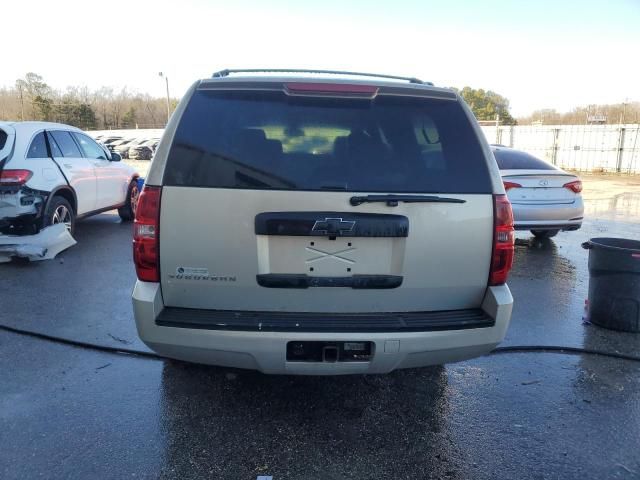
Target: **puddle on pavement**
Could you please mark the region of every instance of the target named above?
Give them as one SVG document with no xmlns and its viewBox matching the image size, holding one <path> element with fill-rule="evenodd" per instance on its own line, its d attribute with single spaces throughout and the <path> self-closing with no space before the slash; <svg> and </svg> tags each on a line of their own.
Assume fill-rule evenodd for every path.
<svg viewBox="0 0 640 480">
<path fill-rule="evenodd" d="M 564 282 L 574 283 L 576 275 L 576 265 L 563 255 L 563 253 L 554 239 L 538 239 L 520 234 L 516 240 L 516 257 L 514 262 L 515 268 L 511 275 L 533 279 L 540 278 L 546 278 L 552 280 L 551 283 Z"/>
<path fill-rule="evenodd" d="M 640 192 L 625 192 L 614 195 L 610 198 L 598 199 L 587 199 L 584 201 L 585 205 L 585 218 L 616 220 L 627 222 L 640 222 Z"/>
</svg>

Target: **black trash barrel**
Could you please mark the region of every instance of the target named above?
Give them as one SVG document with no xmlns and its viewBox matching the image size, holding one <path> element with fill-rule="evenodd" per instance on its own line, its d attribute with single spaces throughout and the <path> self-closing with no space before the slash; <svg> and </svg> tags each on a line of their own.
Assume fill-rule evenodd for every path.
<svg viewBox="0 0 640 480">
<path fill-rule="evenodd" d="M 640 332 L 640 241 L 617 238 L 593 238 L 581 245 L 589 251 L 589 321 L 603 327 L 616 330 L 630 332 Z"/>
</svg>

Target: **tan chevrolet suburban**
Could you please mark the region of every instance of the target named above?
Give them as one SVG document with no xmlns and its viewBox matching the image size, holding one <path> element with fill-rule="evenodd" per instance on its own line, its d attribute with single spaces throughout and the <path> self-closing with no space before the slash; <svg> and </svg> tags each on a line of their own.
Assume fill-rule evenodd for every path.
<svg viewBox="0 0 640 480">
<path fill-rule="evenodd" d="M 279 374 L 342 374 L 377 373 L 468 359 L 489 352 L 504 338 L 510 319 L 513 299 L 505 283 L 514 255 L 513 217 L 493 155 L 469 108 L 456 93 L 413 78 L 321 71 L 225 70 L 194 84 L 180 102 L 162 137 L 139 200 L 134 229 L 134 259 L 138 278 L 132 297 L 139 336 L 152 350 L 171 358 L 207 364 L 252 369 Z"/>
</svg>

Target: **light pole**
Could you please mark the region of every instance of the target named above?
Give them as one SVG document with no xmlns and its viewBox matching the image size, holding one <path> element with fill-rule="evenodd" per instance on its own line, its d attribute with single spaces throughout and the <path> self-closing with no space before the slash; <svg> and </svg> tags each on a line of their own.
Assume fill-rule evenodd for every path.
<svg viewBox="0 0 640 480">
<path fill-rule="evenodd" d="M 167 117 L 167 124 L 168 124 L 170 117 L 170 102 L 169 87 L 168 78 L 163 72 L 159 72 L 160 77 L 165 79 L 166 85 L 166 97 Z"/>
</svg>

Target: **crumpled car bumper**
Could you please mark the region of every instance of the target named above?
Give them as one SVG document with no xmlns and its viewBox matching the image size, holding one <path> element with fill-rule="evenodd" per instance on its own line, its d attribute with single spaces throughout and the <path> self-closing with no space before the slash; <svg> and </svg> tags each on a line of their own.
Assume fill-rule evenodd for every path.
<svg viewBox="0 0 640 480">
<path fill-rule="evenodd" d="M 68 231 L 64 224 L 57 224 L 42 229 L 38 234 L 30 235 L 13 236 L 13 235 L 0 236 L 0 263 L 7 262 L 16 257 L 29 259 L 31 261 L 36 261 L 52 259 L 61 252 L 77 243 Z"/>
</svg>

